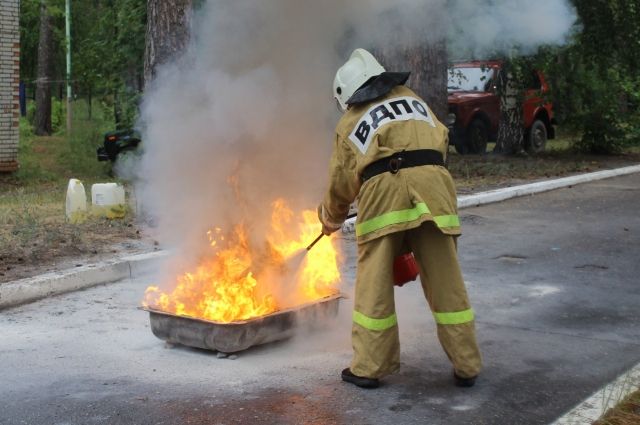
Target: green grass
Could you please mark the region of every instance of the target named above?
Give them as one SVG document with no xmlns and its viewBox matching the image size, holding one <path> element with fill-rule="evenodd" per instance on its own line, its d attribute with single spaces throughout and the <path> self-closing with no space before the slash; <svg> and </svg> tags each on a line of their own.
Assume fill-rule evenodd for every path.
<svg viewBox="0 0 640 425">
<path fill-rule="evenodd" d="M 20 118 L 20 142 L 18 156 L 20 168 L 14 175 L 4 176 L 0 179 L 0 186 L 37 186 L 48 183 L 60 184 L 71 178 L 78 178 L 82 180 L 95 180 L 107 178 L 109 164 L 99 163 L 96 159 L 96 149 L 101 145 L 104 132 L 114 128 L 114 124 L 106 117 L 103 108 L 94 106 L 94 116 L 92 120 L 86 120 L 86 101 L 73 102 L 74 118 L 71 134 L 67 135 L 65 129 L 58 130 L 54 135 L 47 137 L 39 137 L 34 135 L 31 126 L 26 118 Z"/>
</svg>

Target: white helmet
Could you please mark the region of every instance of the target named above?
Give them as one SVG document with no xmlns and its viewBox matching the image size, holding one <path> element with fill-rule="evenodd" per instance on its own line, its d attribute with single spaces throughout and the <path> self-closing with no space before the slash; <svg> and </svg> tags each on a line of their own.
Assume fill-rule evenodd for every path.
<svg viewBox="0 0 640 425">
<path fill-rule="evenodd" d="M 341 109 L 346 112 L 348 106 L 347 102 L 352 95 L 366 82 L 372 77 L 382 74 L 386 70 L 382 66 L 371 53 L 364 49 L 359 48 L 354 50 L 349 59 L 337 72 L 334 81 L 333 88 L 334 96 L 338 102 Z"/>
</svg>

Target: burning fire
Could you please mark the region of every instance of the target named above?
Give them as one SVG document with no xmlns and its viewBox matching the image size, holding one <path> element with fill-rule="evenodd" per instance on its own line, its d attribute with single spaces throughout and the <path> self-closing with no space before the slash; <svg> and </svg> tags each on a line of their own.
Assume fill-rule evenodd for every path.
<svg viewBox="0 0 640 425">
<path fill-rule="evenodd" d="M 314 211 L 306 210 L 299 215 L 300 221 L 294 226 L 296 216 L 283 199 L 273 202 L 270 227 L 263 246 L 253 246 L 248 237 L 248 225 L 243 221 L 227 232 L 218 227 L 207 232 L 211 253 L 195 270 L 177 277 L 177 283 L 171 291 L 166 292 L 155 286 L 149 286 L 145 292 L 143 306 L 179 315 L 200 318 L 223 323 L 246 320 L 317 300 L 337 293 L 336 284 L 340 277 L 338 269 L 338 253 L 331 239 L 324 237 L 308 253 L 304 248 L 322 232 Z"/>
</svg>

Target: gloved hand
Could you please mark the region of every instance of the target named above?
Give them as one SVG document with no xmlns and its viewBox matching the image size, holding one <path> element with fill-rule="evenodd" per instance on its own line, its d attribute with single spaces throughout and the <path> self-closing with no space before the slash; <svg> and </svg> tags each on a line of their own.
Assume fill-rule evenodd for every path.
<svg viewBox="0 0 640 425">
<path fill-rule="evenodd" d="M 317 209 L 318 216 L 319 220 L 322 225 L 322 232 L 325 236 L 329 236 L 330 235 L 341 228 L 342 227 L 341 225 L 337 227 L 331 225 L 327 223 L 326 222 L 323 212 L 323 208 L 322 204 L 320 204 Z"/>
</svg>

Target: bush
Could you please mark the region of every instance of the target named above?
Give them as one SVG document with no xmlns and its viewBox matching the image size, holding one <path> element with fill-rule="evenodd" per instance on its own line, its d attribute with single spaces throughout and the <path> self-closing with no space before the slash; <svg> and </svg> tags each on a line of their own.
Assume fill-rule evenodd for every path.
<svg viewBox="0 0 640 425">
<path fill-rule="evenodd" d="M 582 123 L 583 137 L 575 144 L 579 150 L 596 154 L 606 154 L 619 153 L 626 147 L 638 143 L 640 136 L 638 113 L 638 100 L 640 96 L 640 79 L 634 76 L 626 75 L 611 67 L 607 72 L 600 74 L 594 74 L 590 81 L 592 92 L 587 98 L 584 109 L 580 117 Z"/>
<path fill-rule="evenodd" d="M 627 147 L 640 144 L 640 77 L 636 71 L 637 54 L 631 47 L 618 49 L 620 46 L 618 36 L 630 37 L 635 41 L 629 32 L 615 32 L 615 44 L 610 46 L 609 28 L 606 24 L 603 33 L 594 32 L 598 28 L 594 27 L 588 30 L 582 28 L 569 45 L 562 47 L 547 47 L 541 48 L 536 58 L 551 87 L 549 100 L 553 102 L 555 117 L 559 124 L 579 136 L 574 146 L 577 150 L 587 153 L 602 154 L 619 153 Z M 598 10 L 589 8 L 586 3 L 576 2 L 589 20 L 598 19 L 608 10 L 617 5 L 625 5 L 629 2 L 605 2 L 608 6 Z M 616 19 L 627 19 L 622 15 L 615 15 Z M 638 26 L 634 24 L 628 27 L 635 30 Z M 601 43 L 608 48 L 601 48 Z"/>
<path fill-rule="evenodd" d="M 552 99 L 558 122 L 580 136 L 574 144 L 574 148 L 580 152 L 596 154 L 612 154 L 619 153 L 630 144 L 637 143 L 640 138 L 638 107 L 640 103 L 640 78 L 630 75 L 617 66 L 604 67 L 587 61 L 578 48 L 574 45 L 559 53 L 552 51 L 546 53 L 550 59 L 544 67 L 552 85 Z"/>
<path fill-rule="evenodd" d="M 20 139 L 21 143 L 24 139 L 29 139 L 34 136 L 33 130 L 33 126 L 32 124 L 27 117 L 20 117 L 19 122 L 19 131 Z"/>
<path fill-rule="evenodd" d="M 612 111 L 594 111 L 588 113 L 583 116 L 583 133 L 582 138 L 578 139 L 575 144 L 575 148 L 581 152 L 596 154 L 611 154 L 620 153 L 625 145 L 626 135 L 624 128 Z"/>
<path fill-rule="evenodd" d="M 52 114 L 51 118 L 52 122 L 52 129 L 53 133 L 58 133 L 62 131 L 66 128 L 66 100 L 61 100 L 55 97 L 52 97 Z"/>
</svg>

